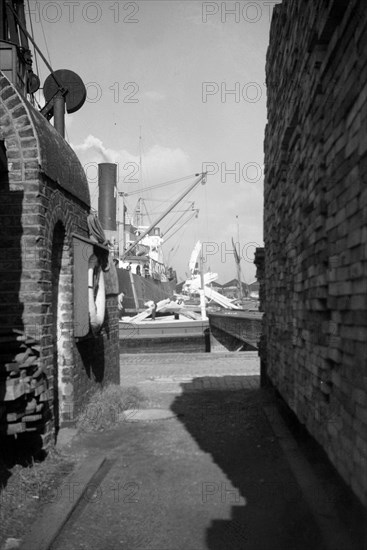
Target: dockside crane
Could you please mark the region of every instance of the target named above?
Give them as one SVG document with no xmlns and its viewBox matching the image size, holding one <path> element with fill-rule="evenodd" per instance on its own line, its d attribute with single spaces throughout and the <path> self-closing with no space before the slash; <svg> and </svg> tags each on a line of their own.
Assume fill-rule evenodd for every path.
<svg viewBox="0 0 367 550">
<path fill-rule="evenodd" d="M 207 172 L 202 172 L 204 173 L 196 174 L 197 178 L 172 204 L 159 216 L 157 220 L 150 225 L 142 234 L 140 234 L 134 243 L 129 246 L 127 250 L 123 252 L 120 257 L 123 261 L 132 249 L 133 250 L 140 241 L 147 235 L 180 203 L 199 183 L 205 184 L 206 180 Z M 119 193 L 119 195 L 123 197 L 125 193 Z"/>
</svg>

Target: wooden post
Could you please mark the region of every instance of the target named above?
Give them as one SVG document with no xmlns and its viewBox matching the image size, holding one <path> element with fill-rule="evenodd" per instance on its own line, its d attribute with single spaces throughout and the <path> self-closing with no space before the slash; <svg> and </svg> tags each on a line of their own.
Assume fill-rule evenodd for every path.
<svg viewBox="0 0 367 550">
<path fill-rule="evenodd" d="M 203 262 L 202 252 L 202 248 L 201 246 L 200 253 L 200 278 L 201 282 L 200 291 L 200 300 L 201 312 L 202 320 L 206 320 L 207 318 L 206 314 L 205 301 L 204 283 Z"/>
<path fill-rule="evenodd" d="M 137 313 L 139 313 L 139 303 L 136 291 L 135 284 L 132 272 L 130 269 L 129 273 L 131 285 L 132 287 L 134 300 Z"/>
</svg>

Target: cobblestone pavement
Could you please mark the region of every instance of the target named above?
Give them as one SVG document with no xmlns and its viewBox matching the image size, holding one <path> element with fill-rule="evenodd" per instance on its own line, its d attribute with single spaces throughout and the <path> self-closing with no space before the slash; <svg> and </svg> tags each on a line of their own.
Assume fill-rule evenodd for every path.
<svg viewBox="0 0 367 550">
<path fill-rule="evenodd" d="M 257 352 L 240 353 L 220 353 L 216 354 L 194 353 L 135 355 L 137 354 L 121 355 L 120 374 L 121 383 L 126 386 L 133 385 L 137 386 L 150 400 L 151 405 L 164 406 L 169 407 L 175 397 L 167 397 L 167 393 L 174 396 L 184 392 L 211 390 L 224 391 L 231 390 L 259 389 L 259 360 Z"/>
<path fill-rule="evenodd" d="M 211 389 L 227 389 L 229 384 L 238 389 L 249 387 L 254 388 L 259 388 L 259 379 L 252 378 L 260 375 L 259 359 L 257 352 L 231 353 L 207 354 L 203 353 L 177 354 L 122 355 L 120 363 L 120 377 L 123 385 L 147 386 L 151 382 L 176 384 L 177 391 L 181 391 L 179 382 L 187 382 L 198 377 L 202 378 L 206 377 L 217 378 L 216 382 L 211 380 Z"/>
<path fill-rule="evenodd" d="M 334 501 L 313 483 L 305 494 L 284 448 L 293 453 L 301 473 L 302 487 L 308 484 L 307 468 L 302 470 L 300 457 L 283 432 L 278 437 L 273 431 L 269 414 L 264 414 L 264 409 L 274 404 L 274 398 L 259 388 L 259 363 L 256 353 L 212 354 L 121 355 L 121 385 L 137 385 L 148 398 L 147 407 L 167 408 L 176 415 L 171 419 L 153 422 L 124 422 L 116 429 L 96 435 L 86 435 L 74 443 L 74 451 L 107 456 L 107 466 L 86 493 L 87 497 L 78 506 L 67 526 L 52 546 L 52 550 L 252 550 L 359 550 L 363 548 L 334 513 L 332 505 L 341 500 L 341 494 L 334 495 Z"/>
</svg>

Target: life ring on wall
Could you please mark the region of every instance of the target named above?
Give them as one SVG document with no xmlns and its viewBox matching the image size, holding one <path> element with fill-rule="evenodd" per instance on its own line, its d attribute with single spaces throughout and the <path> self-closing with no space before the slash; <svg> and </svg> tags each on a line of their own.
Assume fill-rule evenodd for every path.
<svg viewBox="0 0 367 550">
<path fill-rule="evenodd" d="M 98 258 L 94 255 L 92 255 L 89 260 L 88 269 L 88 300 L 90 323 L 93 334 L 96 334 L 100 331 L 104 321 L 105 315 L 106 300 L 105 293 L 105 286 L 104 275 Z"/>
</svg>

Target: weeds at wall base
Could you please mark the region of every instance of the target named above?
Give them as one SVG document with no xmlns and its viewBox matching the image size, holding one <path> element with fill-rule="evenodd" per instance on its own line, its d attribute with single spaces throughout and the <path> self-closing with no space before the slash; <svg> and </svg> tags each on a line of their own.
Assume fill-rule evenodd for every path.
<svg viewBox="0 0 367 550">
<path fill-rule="evenodd" d="M 134 386 L 124 388 L 114 384 L 110 384 L 104 388 L 98 390 L 90 397 L 88 402 L 76 420 L 76 427 L 79 432 L 91 432 L 100 431 L 111 428 L 123 421 L 123 411 L 130 409 L 139 410 L 143 404 L 147 404 L 147 400 L 140 390 Z"/>
</svg>

